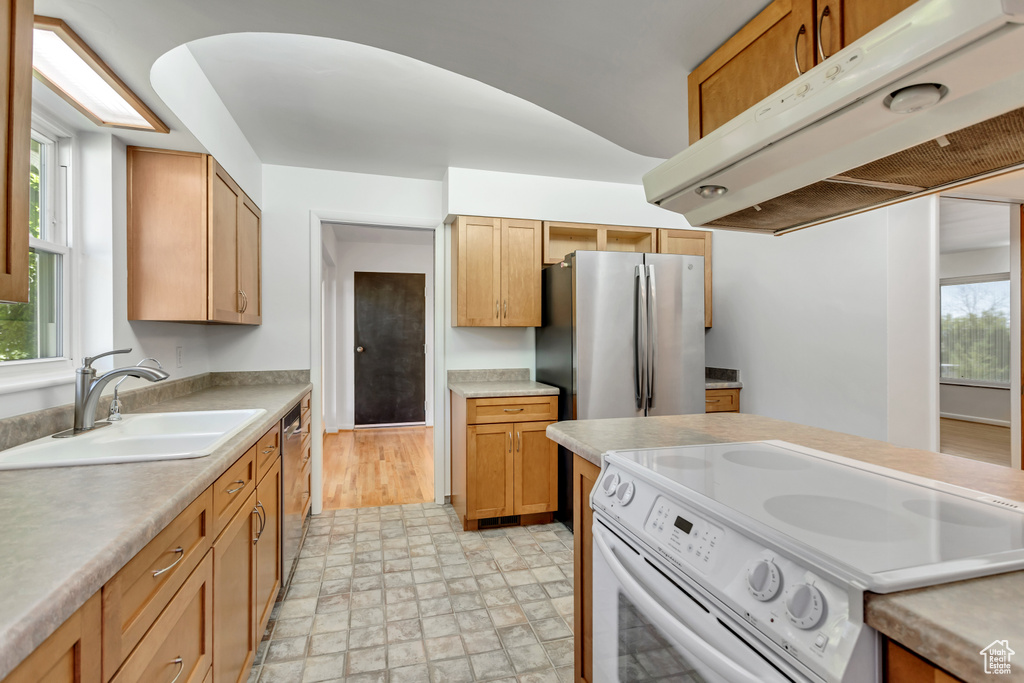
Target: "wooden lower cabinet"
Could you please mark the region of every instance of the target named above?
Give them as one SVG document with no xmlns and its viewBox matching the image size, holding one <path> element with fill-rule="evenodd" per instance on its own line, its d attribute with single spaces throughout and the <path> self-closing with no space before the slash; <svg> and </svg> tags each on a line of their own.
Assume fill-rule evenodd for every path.
<svg viewBox="0 0 1024 683">
<path fill-rule="evenodd" d="M 733 389 L 706 389 L 706 413 L 725 412 L 740 412 L 740 405 L 739 401 L 740 389 L 737 388 Z"/>
<path fill-rule="evenodd" d="M 104 586 L 1 682 L 6 683 L 229 683 L 247 680 L 260 634 L 268 622 L 281 587 L 282 574 L 281 515 L 282 510 L 281 459 L 278 454 L 257 483 L 252 480 L 257 463 L 255 454 L 268 447 L 279 453 L 280 428 L 277 424 L 119 570 Z M 308 491 L 302 505 L 309 509 Z"/>
<path fill-rule="evenodd" d="M 890 683 L 962 683 L 961 679 L 953 676 L 935 666 L 926 660 L 912 653 L 893 641 L 886 639 L 885 658 L 885 682 Z"/>
<path fill-rule="evenodd" d="M 593 514 L 589 500 L 591 491 L 596 484 L 600 473 L 600 468 L 579 455 L 573 454 L 574 588 L 575 678 L 580 683 L 590 683 L 593 679 L 593 628 L 592 624 L 593 596 L 592 534 Z"/>
<path fill-rule="evenodd" d="M 479 521 L 518 515 L 521 523 L 547 522 L 557 507 L 558 476 L 557 469 L 557 445 L 546 437 L 546 428 L 557 418 L 557 396 L 467 399 L 452 393 L 452 503 L 466 531 L 479 528 Z"/>
<path fill-rule="evenodd" d="M 202 683 L 209 674 L 213 655 L 213 645 L 214 589 L 213 557 L 208 552 L 204 559 L 192 573 L 114 677 L 111 683 L 128 683 L 175 680 L 179 683 Z"/>
<path fill-rule="evenodd" d="M 92 597 L 14 670 L 4 679 L 3 683 L 101 683 L 101 600 L 98 592 Z"/>
<path fill-rule="evenodd" d="M 276 461 L 257 486 L 257 509 L 261 517 L 256 547 L 256 636 L 258 642 L 268 622 L 279 591 L 281 587 L 282 571 L 281 515 L 282 511 L 281 500 L 281 459 L 277 457 Z"/>
<path fill-rule="evenodd" d="M 257 647 L 256 632 L 256 541 L 259 524 L 254 490 L 213 545 L 214 611 L 213 629 L 214 645 L 214 679 L 219 683 L 235 683 L 246 680 Z"/>
</svg>

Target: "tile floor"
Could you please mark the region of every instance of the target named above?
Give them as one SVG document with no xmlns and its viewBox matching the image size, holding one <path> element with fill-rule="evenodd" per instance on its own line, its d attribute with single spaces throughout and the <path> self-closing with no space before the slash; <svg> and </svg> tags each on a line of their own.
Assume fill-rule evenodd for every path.
<svg viewBox="0 0 1024 683">
<path fill-rule="evenodd" d="M 451 506 L 420 504 L 332 511 L 314 516 L 290 586 L 272 614 L 248 682 L 269 683 L 332 681 L 350 683 L 466 683 L 485 680 L 506 683 L 566 683 L 573 679 L 572 534 L 560 523 L 463 533 Z"/>
</svg>

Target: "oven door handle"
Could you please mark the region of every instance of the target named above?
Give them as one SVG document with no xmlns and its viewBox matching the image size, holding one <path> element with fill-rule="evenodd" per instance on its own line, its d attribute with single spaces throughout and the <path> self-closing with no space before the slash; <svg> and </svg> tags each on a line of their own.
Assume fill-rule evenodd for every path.
<svg viewBox="0 0 1024 683">
<path fill-rule="evenodd" d="M 682 623 L 649 594 L 647 590 L 628 568 L 624 565 L 605 539 L 599 527 L 595 525 L 593 529 L 593 542 L 620 584 L 621 588 L 648 619 L 661 629 L 670 638 L 680 645 L 709 668 L 727 680 L 737 683 L 763 683 L 765 677 L 754 674 L 743 668 Z"/>
</svg>

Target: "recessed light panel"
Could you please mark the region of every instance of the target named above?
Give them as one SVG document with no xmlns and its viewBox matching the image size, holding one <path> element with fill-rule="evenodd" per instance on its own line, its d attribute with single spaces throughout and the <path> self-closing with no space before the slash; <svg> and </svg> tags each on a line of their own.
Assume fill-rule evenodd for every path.
<svg viewBox="0 0 1024 683">
<path fill-rule="evenodd" d="M 168 133 L 169 129 L 64 22 L 58 19 L 36 16 L 33 42 L 33 68 L 35 76 L 68 102 L 98 125 Z"/>
</svg>

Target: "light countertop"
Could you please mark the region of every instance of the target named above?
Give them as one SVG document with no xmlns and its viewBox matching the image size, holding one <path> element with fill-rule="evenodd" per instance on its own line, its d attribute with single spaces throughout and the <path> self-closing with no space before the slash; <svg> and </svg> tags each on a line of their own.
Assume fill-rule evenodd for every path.
<svg viewBox="0 0 1024 683">
<path fill-rule="evenodd" d="M 492 381 L 471 381 L 455 382 L 449 381 L 448 388 L 455 393 L 467 399 L 478 398 L 558 395 L 560 390 L 556 387 L 528 380 L 496 380 Z"/>
<path fill-rule="evenodd" d="M 4 519 L 0 542 L 0 680 L 11 671 L 201 493 L 311 389 L 309 384 L 217 386 L 145 408 L 141 412 L 260 408 L 268 412 L 207 457 L 171 461 L 7 471 L 0 472 L 0 515 Z"/>
<path fill-rule="evenodd" d="M 710 390 L 721 389 L 738 389 L 742 388 L 742 382 L 736 381 L 729 381 L 706 379 L 706 389 Z"/>
<path fill-rule="evenodd" d="M 695 415 L 560 422 L 548 427 L 547 434 L 553 440 L 599 466 L 602 454 L 608 450 L 776 439 L 1024 502 L 1024 472 L 1004 467 L 926 451 L 898 447 L 883 442 L 748 414 L 719 413 Z M 992 680 L 984 671 L 980 651 L 995 640 L 1009 640 L 1011 646 L 1024 643 L 1024 621 L 1019 617 L 1024 606 L 1024 570 L 992 577 L 975 579 L 886 595 L 866 594 L 866 623 L 929 661 L 968 681 Z M 1013 667 L 1013 673 L 1000 680 L 1024 681 L 1024 665 Z"/>
</svg>

